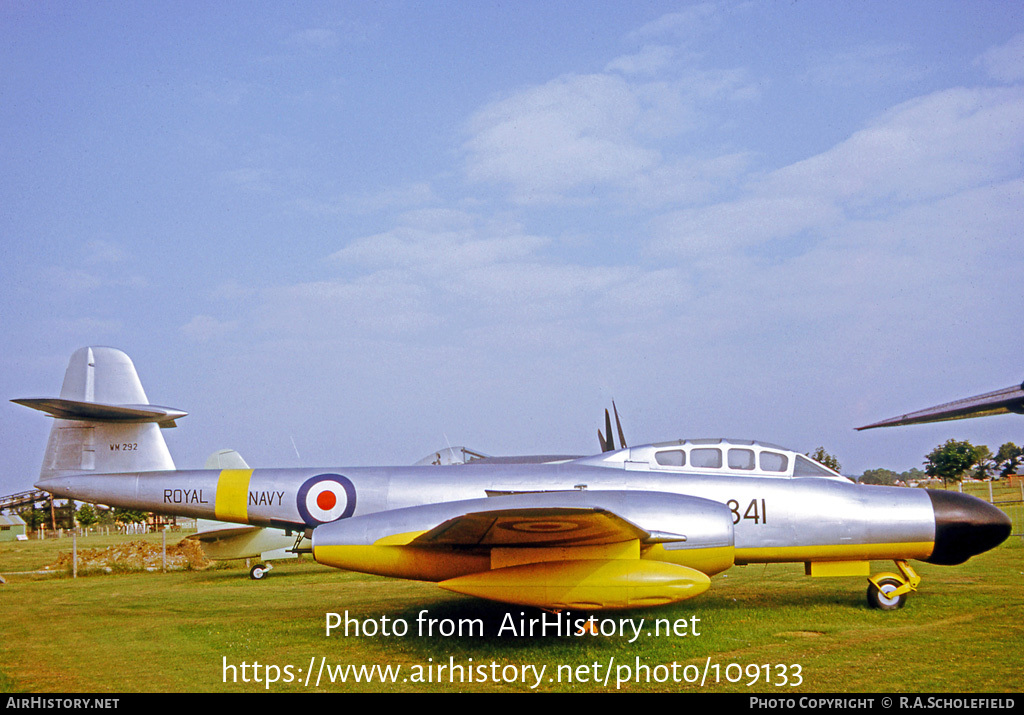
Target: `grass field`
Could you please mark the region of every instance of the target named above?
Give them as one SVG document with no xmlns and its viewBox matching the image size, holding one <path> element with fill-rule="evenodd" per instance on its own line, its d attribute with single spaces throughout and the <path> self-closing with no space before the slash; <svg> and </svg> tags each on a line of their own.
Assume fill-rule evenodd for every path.
<svg viewBox="0 0 1024 715">
<path fill-rule="evenodd" d="M 989 482 L 969 481 L 962 483 L 951 483 L 945 486 L 935 485 L 928 487 L 934 489 L 946 489 L 952 491 L 958 491 L 975 496 L 984 500 L 998 503 L 1019 502 L 1024 501 L 1024 487 L 1019 483 L 1011 485 L 1007 480 L 997 480 Z M 992 499 L 990 501 L 990 491 Z"/>
<path fill-rule="evenodd" d="M 620 691 L 799 692 L 1021 692 L 1024 667 L 1024 548 L 1015 539 L 956 568 L 915 564 L 924 581 L 903 610 L 886 614 L 866 608 L 863 578 L 810 579 L 800 565 L 740 566 L 714 578 L 711 590 L 700 597 L 665 608 L 599 614 L 601 618 L 645 620 L 640 635 L 572 637 L 497 635 L 506 617 L 540 617 L 540 612 L 452 595 L 431 585 L 333 571 L 307 560 L 280 563 L 262 583 L 249 580 L 241 562 L 202 571 L 90 574 L 74 579 L 67 575 L 9 575 L 41 568 L 71 547 L 70 539 L 0 544 L 0 572 L 8 575 L 0 590 L 0 692 L 259 692 L 266 686 L 252 681 L 254 663 L 279 667 L 281 680 L 270 687 L 271 692 L 310 691 L 529 691 L 537 679 L 530 667 L 546 666 L 537 691 L 615 691 L 617 677 L 626 680 L 638 663 L 651 668 L 620 686 Z M 309 664 L 319 673 L 321 658 L 329 666 L 353 664 L 402 666 L 394 683 L 328 682 L 324 673 L 318 689 Z M 325 636 L 325 613 L 347 613 L 354 619 L 409 624 L 406 636 Z M 417 617 L 426 608 L 436 627 L 478 619 L 484 634 L 418 636 Z M 699 635 L 647 636 L 655 618 L 696 624 Z M 450 682 L 449 659 L 464 667 L 462 680 L 481 675 L 480 665 L 499 682 Z M 92 538 L 79 540 L 79 548 L 94 548 L 118 541 L 145 538 L 159 543 L 160 535 Z M 783 675 L 800 686 L 777 685 Z M 879 562 L 875 570 L 892 570 L 892 564 Z M 413 683 L 417 673 L 434 681 Z M 446 665 L 438 683 L 437 664 Z"/>
</svg>

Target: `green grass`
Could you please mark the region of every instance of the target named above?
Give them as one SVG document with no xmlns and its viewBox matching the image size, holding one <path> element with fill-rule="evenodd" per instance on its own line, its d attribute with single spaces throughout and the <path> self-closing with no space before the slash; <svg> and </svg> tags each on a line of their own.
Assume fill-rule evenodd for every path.
<svg viewBox="0 0 1024 715">
<path fill-rule="evenodd" d="M 69 536 L 39 540 L 33 535 L 29 541 L 0 542 L 0 573 L 31 571 L 40 570 L 56 562 L 58 555 L 64 553 L 72 553 L 72 538 Z M 159 532 L 150 534 L 125 536 L 116 534 L 110 535 L 100 535 L 94 534 L 77 538 L 78 550 L 93 549 L 103 549 L 113 545 L 134 541 L 144 541 L 160 546 L 162 537 Z M 167 540 L 168 546 L 181 539 L 182 534 L 174 534 L 168 533 Z"/>
<path fill-rule="evenodd" d="M 863 578 L 810 579 L 799 565 L 738 566 L 715 578 L 709 593 L 666 608 L 598 614 L 600 618 L 700 619 L 700 636 L 641 637 L 632 645 L 623 637 L 497 636 L 505 615 L 539 617 L 539 612 L 449 594 L 433 585 L 338 572 L 306 560 L 279 562 L 264 582 L 250 581 L 241 562 L 194 572 L 33 576 L 9 576 L 0 591 L 0 692 L 262 692 L 263 684 L 222 682 L 223 662 L 288 666 L 304 680 L 311 658 L 331 664 L 402 665 L 403 671 L 397 684 L 321 684 L 322 691 L 529 691 L 524 683 L 401 683 L 414 667 L 447 663 L 450 658 L 463 665 L 547 665 L 540 691 L 614 691 L 614 671 L 608 687 L 593 682 L 547 683 L 559 665 L 576 667 L 608 664 L 672 664 L 703 669 L 706 663 L 719 664 L 722 683 L 705 682 L 704 692 L 1021 692 L 1024 637 L 1024 548 L 1009 543 L 957 567 L 914 564 L 924 581 L 903 610 L 883 614 L 866 608 Z M 403 619 L 411 628 L 406 637 L 325 637 L 325 613 L 346 611 L 357 619 Z M 34 570 L 54 561 L 59 550 L 70 551 L 70 540 L 0 544 L 0 573 Z M 803 684 L 796 688 L 723 681 L 729 663 L 764 666 L 800 664 Z M 425 608 L 433 619 L 481 619 L 485 636 L 419 637 L 415 633 L 417 615 Z M 623 691 L 700 691 L 699 683 L 627 683 Z M 94 537 L 79 541 L 79 548 L 100 546 L 141 537 Z M 308 689 L 300 682 L 275 684 L 272 692 L 313 691 L 314 676 Z M 892 563 L 878 562 L 875 570 L 892 570 Z"/>
</svg>

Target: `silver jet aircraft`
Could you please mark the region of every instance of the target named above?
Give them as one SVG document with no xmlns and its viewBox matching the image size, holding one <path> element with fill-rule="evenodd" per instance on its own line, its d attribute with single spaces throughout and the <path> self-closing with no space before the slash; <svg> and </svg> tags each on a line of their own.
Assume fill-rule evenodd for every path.
<svg viewBox="0 0 1024 715">
<path fill-rule="evenodd" d="M 454 592 L 551 610 L 591 610 L 656 606 L 696 596 L 710 587 L 710 577 L 740 563 L 802 562 L 810 576 L 860 576 L 868 578 L 868 602 L 879 609 L 898 609 L 921 580 L 908 561 L 915 559 L 937 564 L 956 565 L 1005 541 L 1012 527 L 1004 513 L 979 499 L 951 492 L 856 484 L 797 452 L 757 441 L 683 440 L 616 449 L 581 458 L 474 459 L 465 464 L 396 467 L 176 470 L 160 431 L 187 413 L 149 403 L 129 356 L 113 348 L 80 348 L 71 358 L 59 397 L 14 400 L 55 417 L 37 486 L 57 496 L 132 509 L 280 529 L 295 535 L 295 550 L 310 551 L 318 562 L 347 570 L 434 582 Z M 870 574 L 870 560 L 894 560 L 895 572 Z"/>
</svg>

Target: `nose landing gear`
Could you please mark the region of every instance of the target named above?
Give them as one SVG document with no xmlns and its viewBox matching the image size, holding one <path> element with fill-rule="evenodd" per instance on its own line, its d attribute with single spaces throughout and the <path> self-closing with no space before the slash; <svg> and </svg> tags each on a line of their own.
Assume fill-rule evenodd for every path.
<svg viewBox="0 0 1024 715">
<path fill-rule="evenodd" d="M 921 578 L 910 566 L 905 560 L 894 560 L 900 574 L 888 572 L 877 574 L 869 577 L 869 585 L 867 591 L 867 600 L 870 607 L 887 611 L 900 609 L 904 606 L 908 595 L 915 591 L 920 582 Z"/>
</svg>

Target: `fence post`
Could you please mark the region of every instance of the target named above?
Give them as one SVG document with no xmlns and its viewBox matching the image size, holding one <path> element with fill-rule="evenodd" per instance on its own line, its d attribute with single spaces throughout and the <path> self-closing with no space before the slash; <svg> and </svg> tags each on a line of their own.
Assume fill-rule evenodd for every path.
<svg viewBox="0 0 1024 715">
<path fill-rule="evenodd" d="M 77 578 L 77 531 L 73 535 L 73 578 Z"/>
</svg>

